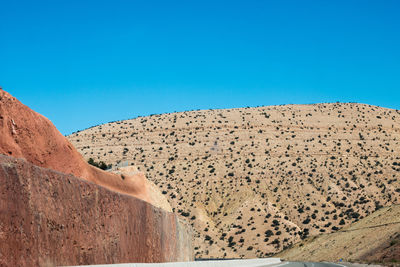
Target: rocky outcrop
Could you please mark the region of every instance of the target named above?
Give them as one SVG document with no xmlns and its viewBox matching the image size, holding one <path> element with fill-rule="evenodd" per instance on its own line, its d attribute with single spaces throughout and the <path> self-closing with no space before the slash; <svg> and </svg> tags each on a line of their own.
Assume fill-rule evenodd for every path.
<svg viewBox="0 0 400 267">
<path fill-rule="evenodd" d="M 190 228 L 185 224 L 179 221 L 175 215 L 155 207 L 144 201 L 127 195 L 118 193 L 92 183 L 67 174 L 36 166 L 23 159 L 18 159 L 0 154 L 0 266 L 42 266 L 65 265 L 99 264 L 133 262 L 148 262 L 183 261 L 192 259 L 191 248 L 191 235 Z"/>
<path fill-rule="evenodd" d="M 65 137 L 61 135 L 48 119 L 33 111 L 0 88 L 0 266 L 38 266 L 104 264 L 132 262 L 155 262 L 186 261 L 192 259 L 191 228 L 170 212 L 171 208 L 163 196 L 146 179 L 144 174 L 132 168 L 121 170 L 118 174 L 103 171 L 88 164 Z M 165 209 L 158 208 L 149 203 L 153 203 Z"/>
<path fill-rule="evenodd" d="M 32 110 L 4 91 L 0 87 L 0 154 L 8 155 L 19 158 L 24 158 L 28 161 L 36 165 L 79 177 L 110 189 L 117 192 L 126 194 L 137 197 L 146 201 L 152 202 L 147 187 L 145 176 L 142 174 L 122 177 L 119 175 L 103 171 L 88 164 L 73 146 L 56 128 L 48 119 Z"/>
<path fill-rule="evenodd" d="M 172 208 L 169 203 L 166 197 L 161 192 L 157 186 L 152 182 L 148 180 L 145 178 L 143 173 L 139 171 L 137 167 L 135 166 L 129 166 L 125 167 L 119 167 L 113 170 L 113 172 L 121 176 L 122 177 L 133 177 L 142 176 L 146 183 L 146 186 L 149 197 L 151 200 L 152 205 L 164 209 L 165 211 L 172 212 Z"/>
</svg>

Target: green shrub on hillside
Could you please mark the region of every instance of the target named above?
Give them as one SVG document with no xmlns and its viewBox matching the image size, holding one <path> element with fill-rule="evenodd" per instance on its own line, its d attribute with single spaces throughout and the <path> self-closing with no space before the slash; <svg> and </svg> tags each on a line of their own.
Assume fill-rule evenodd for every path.
<svg viewBox="0 0 400 267">
<path fill-rule="evenodd" d="M 113 164 L 108 164 L 108 165 L 102 161 L 99 162 L 95 162 L 93 158 L 89 158 L 88 162 L 89 164 L 94 166 L 103 170 L 111 169 L 112 165 Z"/>
</svg>

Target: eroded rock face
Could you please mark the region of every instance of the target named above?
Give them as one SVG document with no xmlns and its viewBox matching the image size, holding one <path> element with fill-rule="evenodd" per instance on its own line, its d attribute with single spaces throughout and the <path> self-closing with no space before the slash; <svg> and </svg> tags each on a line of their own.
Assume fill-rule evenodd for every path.
<svg viewBox="0 0 400 267">
<path fill-rule="evenodd" d="M 166 197 L 161 192 L 157 186 L 152 182 L 146 179 L 143 173 L 139 171 L 137 167 L 135 166 L 129 166 L 125 167 L 121 167 L 114 170 L 112 171 L 115 173 L 125 178 L 126 177 L 132 177 L 143 176 L 143 180 L 145 180 L 146 184 L 147 191 L 150 199 L 151 199 L 151 204 L 157 207 L 164 209 L 165 211 L 172 212 L 172 209 Z"/>
<path fill-rule="evenodd" d="M 153 206 L 146 202 L 130 196 L 114 192 L 90 182 L 66 174 L 36 166 L 22 159 L 18 159 L 0 154 L 0 266 L 38 266 L 100 264 L 135 262 L 148 262 L 183 261 L 192 259 L 191 238 L 190 228 L 185 224 L 179 221 L 175 215 Z"/>
<path fill-rule="evenodd" d="M 42 167 L 51 169 L 76 176 L 108 188 L 114 191 L 137 197 L 151 203 L 150 195 L 147 190 L 147 183 L 144 175 L 140 174 L 125 177 L 123 180 L 120 175 L 103 171 L 88 164 L 72 145 L 56 128 L 48 119 L 32 110 L 0 88 L 0 154 L 3 154 L 19 158 L 24 158 L 29 162 Z"/>
</svg>

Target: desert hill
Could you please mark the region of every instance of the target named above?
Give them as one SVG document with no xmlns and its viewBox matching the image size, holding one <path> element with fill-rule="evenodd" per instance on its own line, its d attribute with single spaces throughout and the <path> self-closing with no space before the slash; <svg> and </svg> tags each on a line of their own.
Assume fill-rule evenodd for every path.
<svg viewBox="0 0 400 267">
<path fill-rule="evenodd" d="M 104 124 L 72 134 L 68 138 L 86 160 L 90 158 L 115 165 L 121 162 L 139 166 L 167 197 L 175 212 L 190 222 L 195 228 L 194 243 L 196 257 L 260 257 L 277 252 L 309 236 L 333 232 L 362 218 L 379 208 L 400 202 L 400 111 L 362 104 L 350 103 L 331 103 L 333 104 L 290 105 L 219 110 L 202 110 L 150 116 Z"/>
<path fill-rule="evenodd" d="M 357 262 L 400 263 L 400 205 L 394 205 L 380 209 L 348 227 L 334 233 L 321 235 L 317 237 L 311 237 L 297 244 L 293 247 L 280 253 L 278 256 L 293 261 L 337 261 L 340 257 L 345 261 Z"/>
</svg>

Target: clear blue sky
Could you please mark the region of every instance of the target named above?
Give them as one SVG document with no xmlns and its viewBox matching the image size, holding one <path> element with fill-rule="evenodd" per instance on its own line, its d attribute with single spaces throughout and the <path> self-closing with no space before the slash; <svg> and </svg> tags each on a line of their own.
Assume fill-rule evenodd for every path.
<svg viewBox="0 0 400 267">
<path fill-rule="evenodd" d="M 302 104 L 322 102 L 359 102 L 400 109 L 400 1 L 380 0 L 339 1 L 335 0 L 216 1 L 129 0 L 91 1 L 78 0 L 0 1 L 0 85 L 27 105 L 51 119 L 63 134 L 106 122 L 159 113 L 197 109 L 222 108 L 298 103 Z"/>
</svg>

